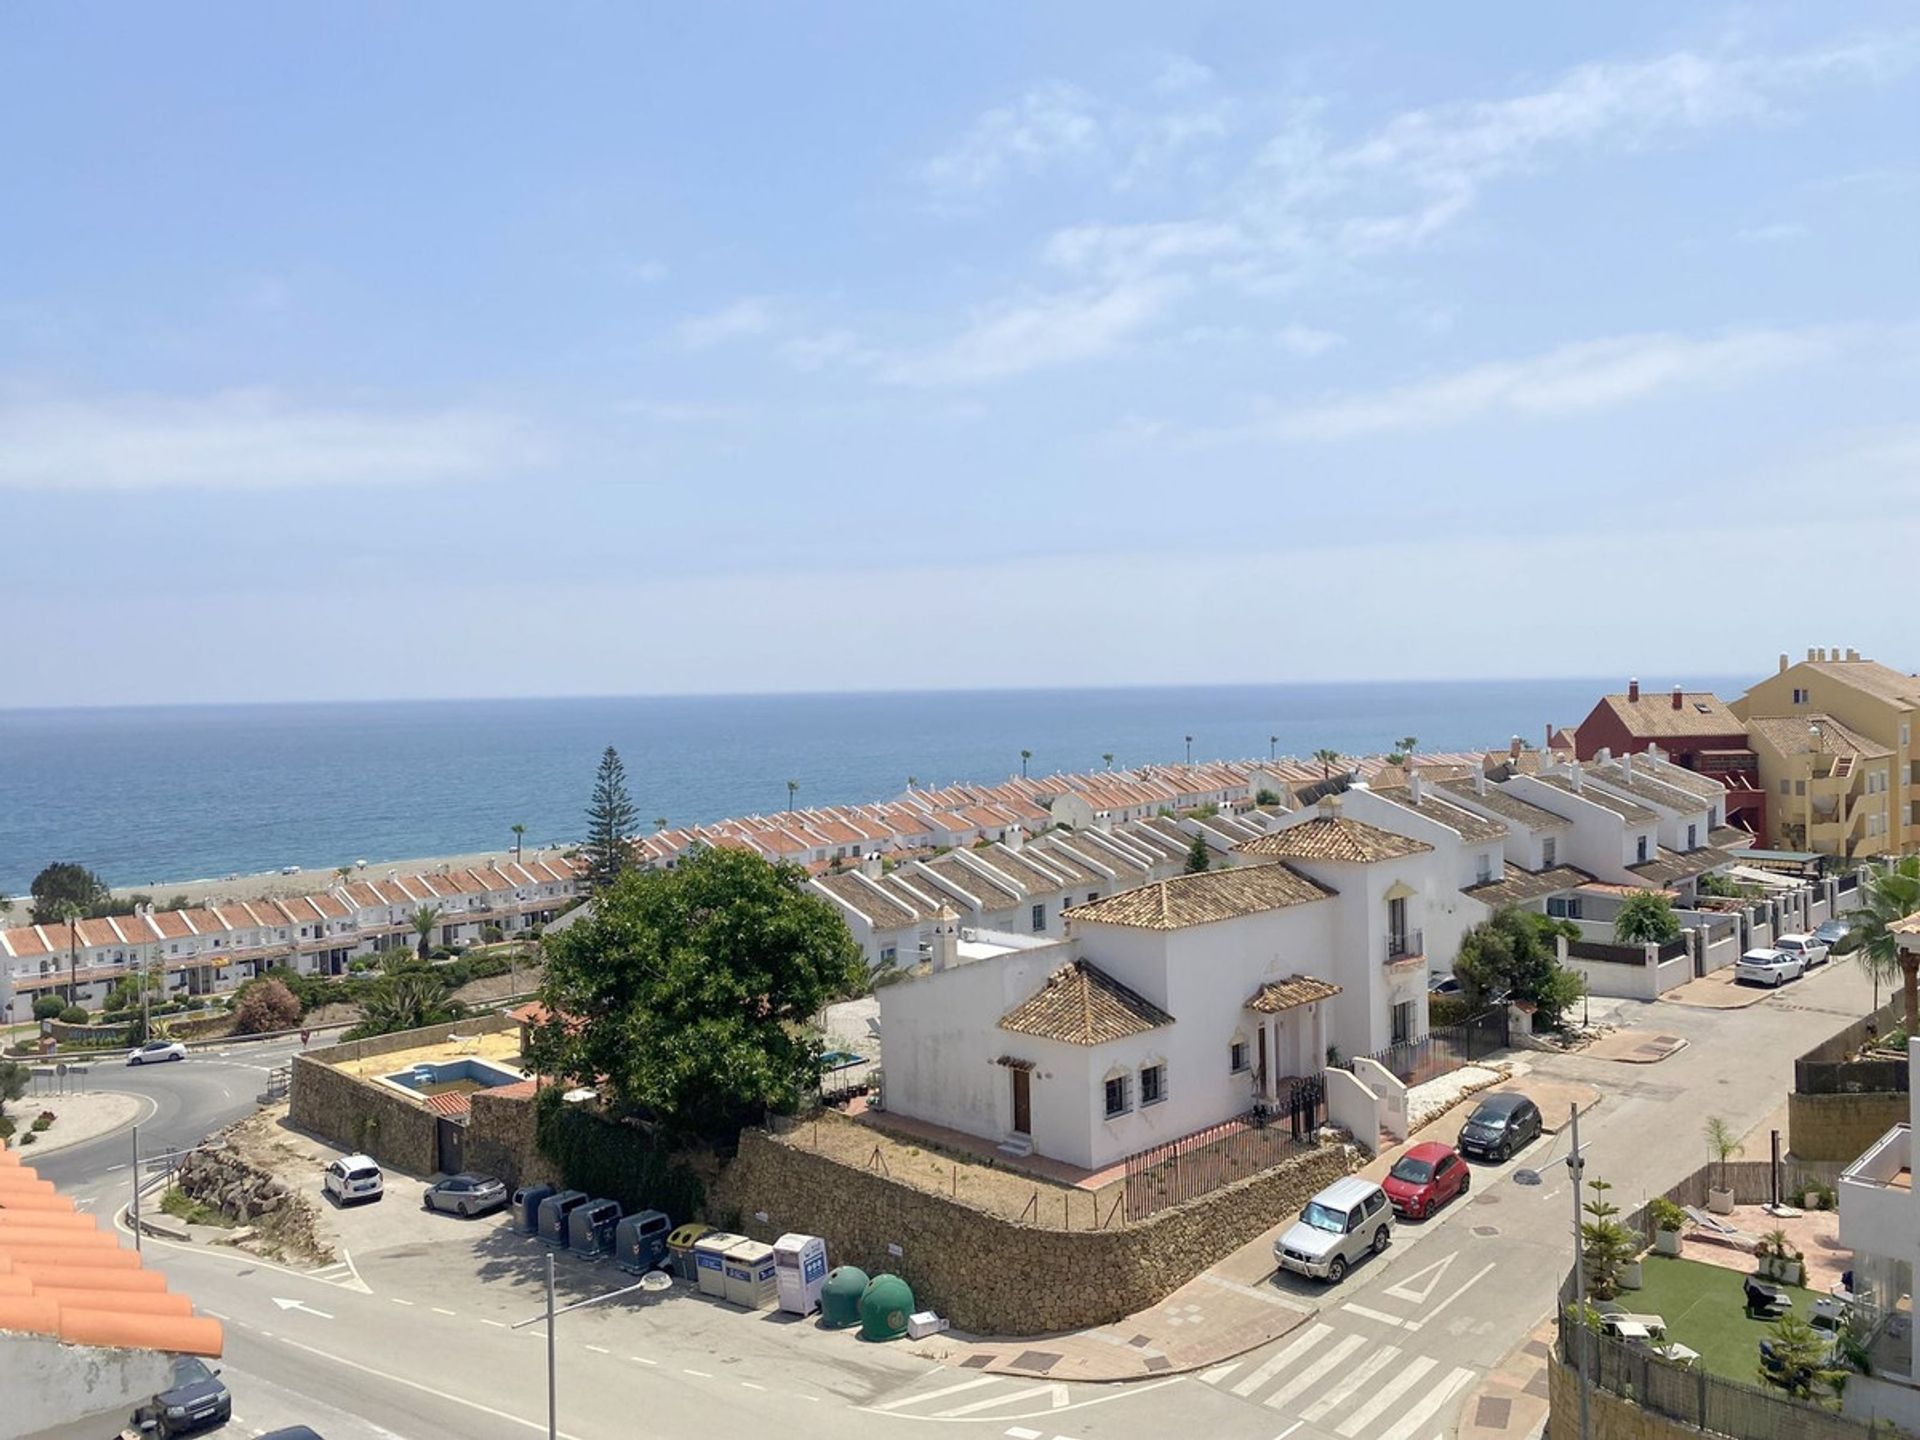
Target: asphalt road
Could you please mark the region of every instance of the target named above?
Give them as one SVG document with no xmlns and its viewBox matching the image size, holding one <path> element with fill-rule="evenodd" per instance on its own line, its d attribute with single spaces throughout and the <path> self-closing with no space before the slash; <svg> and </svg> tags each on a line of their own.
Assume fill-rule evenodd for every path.
<svg viewBox="0 0 1920 1440">
<path fill-rule="evenodd" d="M 1447 1433 L 1477 1382 L 1546 1315 L 1571 1255 L 1572 1200 L 1563 1168 L 1535 1188 L 1513 1184 L 1512 1172 L 1565 1154 L 1566 1139 L 1547 1137 L 1507 1166 L 1476 1166 L 1473 1193 L 1424 1225 L 1402 1224 L 1388 1253 L 1365 1262 L 1336 1290 L 1284 1276 L 1271 1282 L 1319 1311 L 1279 1342 L 1200 1374 L 1120 1386 L 1069 1385 L 941 1368 L 893 1346 L 877 1346 L 803 1322 L 741 1312 L 687 1293 L 627 1297 L 561 1317 L 556 1344 L 560 1434 L 587 1440 L 641 1433 L 682 1438 L 754 1430 L 804 1440 L 962 1425 L 1010 1440 L 1127 1440 L 1193 1433 L 1299 1440 L 1430 1440 Z M 418 1184 L 393 1177 L 380 1205 L 329 1213 L 347 1257 L 327 1273 L 295 1274 L 219 1248 L 147 1245 L 176 1288 L 228 1323 L 226 1375 L 236 1397 L 231 1436 L 308 1422 L 330 1440 L 364 1437 L 524 1437 L 545 1432 L 545 1324 L 512 1327 L 541 1313 L 545 1250 L 494 1218 L 466 1222 L 417 1210 Z M 1793 1056 L 1867 1009 L 1869 986 L 1845 961 L 1741 1011 L 1621 1005 L 1617 1022 L 1687 1037 L 1691 1044 L 1657 1066 L 1529 1055 L 1539 1068 L 1592 1081 L 1605 1097 L 1582 1127 L 1590 1177 L 1608 1178 L 1626 1209 L 1708 1160 L 1700 1128 L 1710 1113 L 1742 1132 L 1774 1110 L 1790 1080 Z M 211 1056 L 126 1077 L 155 1101 L 154 1133 L 179 1140 L 245 1112 L 273 1054 Z M 125 1135 L 53 1156 L 105 1215 L 118 1206 L 125 1182 L 105 1167 L 124 1160 Z M 601 1295 L 626 1281 L 608 1267 L 560 1257 L 561 1302 Z M 113 1434 L 105 1417 L 50 1434 L 77 1437 Z"/>
</svg>

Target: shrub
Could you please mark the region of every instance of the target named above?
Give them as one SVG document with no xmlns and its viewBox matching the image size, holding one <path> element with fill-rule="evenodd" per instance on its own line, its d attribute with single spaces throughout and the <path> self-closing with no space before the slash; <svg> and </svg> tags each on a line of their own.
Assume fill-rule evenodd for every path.
<svg viewBox="0 0 1920 1440">
<path fill-rule="evenodd" d="M 1681 926 L 1666 895 L 1655 891 L 1642 891 L 1626 898 L 1616 916 L 1614 924 L 1615 940 L 1622 944 L 1651 943 L 1665 944 L 1681 934 Z"/>
<path fill-rule="evenodd" d="M 1262 787 L 1256 792 L 1255 801 L 1256 805 L 1262 807 L 1277 806 L 1281 803 L 1280 796 L 1270 788 Z"/>
<path fill-rule="evenodd" d="M 302 1006 L 298 997 L 283 983 L 277 980 L 268 980 L 249 987 L 235 1008 L 235 1034 L 257 1034 L 289 1029 L 296 1025 L 302 1015 Z"/>
<path fill-rule="evenodd" d="M 36 1143 L 38 1136 L 36 1132 L 30 1130 L 18 1136 L 18 1143 L 23 1146 Z"/>
<path fill-rule="evenodd" d="M 1687 1218 L 1684 1208 L 1663 1194 L 1649 1202 L 1648 1212 L 1656 1230 L 1676 1233 L 1683 1229 Z"/>
<path fill-rule="evenodd" d="M 61 1023 L 72 1025 L 88 1025 L 92 1019 L 91 1013 L 83 1007 L 76 1005 L 70 1005 L 63 1008 L 60 1012 L 58 1018 Z"/>
<path fill-rule="evenodd" d="M 55 995 L 46 995 L 34 1000 L 32 1011 L 33 1017 L 37 1022 L 57 1019 L 66 1008 L 66 1002 L 62 997 Z"/>
<path fill-rule="evenodd" d="M 51 1117 L 43 1113 L 31 1122 L 30 1131 L 37 1134 L 46 1131 L 53 1123 Z"/>
<path fill-rule="evenodd" d="M 618 1200 L 628 1212 L 658 1207 L 677 1221 L 701 1215 L 705 1197 L 703 1183 L 642 1131 L 561 1102 L 561 1087 L 551 1086 L 541 1092 L 536 1110 L 536 1141 L 539 1149 L 558 1166 L 566 1185 Z"/>
</svg>

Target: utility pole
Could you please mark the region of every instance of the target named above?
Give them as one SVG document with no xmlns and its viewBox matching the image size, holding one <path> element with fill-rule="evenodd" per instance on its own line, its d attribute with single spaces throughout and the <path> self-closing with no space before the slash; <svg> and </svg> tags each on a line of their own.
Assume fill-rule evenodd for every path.
<svg viewBox="0 0 1920 1440">
<path fill-rule="evenodd" d="M 547 1362 L 548 1370 L 548 1440 L 558 1440 L 555 1304 L 555 1257 L 549 1250 L 545 1270 Z M 1583 1412 L 1583 1440 L 1584 1436 L 1584 1411 L 1585 1393 L 1583 1384 L 1582 1394 Z"/>
<path fill-rule="evenodd" d="M 1596 1337 L 1587 1328 L 1587 1312 L 1583 1238 L 1581 1224 L 1581 1190 L 1584 1162 L 1580 1149 L 1578 1130 L 1578 1103 L 1571 1105 L 1570 1134 L 1571 1151 L 1567 1164 L 1573 1201 L 1576 1313 L 1582 1337 L 1577 1365 L 1579 1412 L 1579 1428 L 1581 1440 L 1590 1440 L 1588 1353 L 1596 1342 Z"/>
<path fill-rule="evenodd" d="M 141 1180 L 138 1127 L 137 1122 L 132 1128 L 133 1161 L 132 1166 L 132 1195 L 130 1209 L 136 1252 L 142 1251 L 142 1232 L 140 1218 L 140 1202 Z"/>
</svg>

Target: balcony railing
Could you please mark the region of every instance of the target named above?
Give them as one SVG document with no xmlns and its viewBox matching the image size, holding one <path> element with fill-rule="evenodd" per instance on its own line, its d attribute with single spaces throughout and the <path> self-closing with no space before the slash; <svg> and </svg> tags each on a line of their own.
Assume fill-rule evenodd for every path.
<svg viewBox="0 0 1920 1440">
<path fill-rule="evenodd" d="M 1424 956 L 1425 952 L 1422 932 L 1413 930 L 1399 934 L 1389 934 L 1386 938 L 1384 962 L 1390 964 Z"/>
</svg>

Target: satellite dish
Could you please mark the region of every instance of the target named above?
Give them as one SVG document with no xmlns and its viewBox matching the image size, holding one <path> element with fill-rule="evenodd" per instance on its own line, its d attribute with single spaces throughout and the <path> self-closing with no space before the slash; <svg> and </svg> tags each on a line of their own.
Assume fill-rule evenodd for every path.
<svg viewBox="0 0 1920 1440">
<path fill-rule="evenodd" d="M 1536 1170 L 1523 1168 L 1515 1171 L 1512 1177 L 1514 1183 L 1524 1186 L 1539 1186 L 1542 1182 L 1542 1175 Z"/>
</svg>

